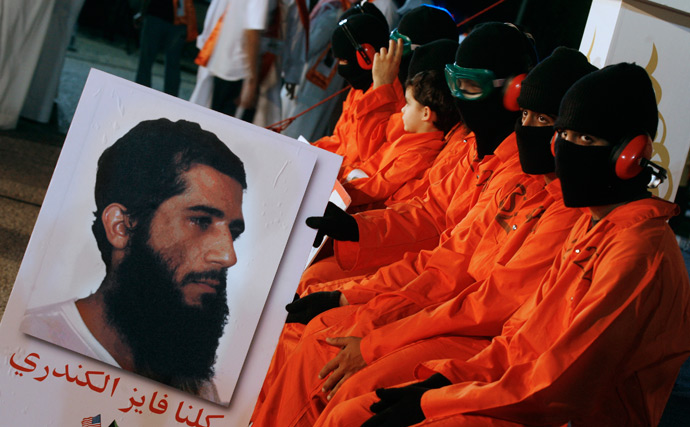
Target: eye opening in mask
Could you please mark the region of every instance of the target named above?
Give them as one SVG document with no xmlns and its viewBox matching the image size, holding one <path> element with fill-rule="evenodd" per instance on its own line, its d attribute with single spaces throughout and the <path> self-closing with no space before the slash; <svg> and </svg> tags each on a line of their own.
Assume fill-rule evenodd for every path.
<svg viewBox="0 0 690 427">
<path fill-rule="evenodd" d="M 460 67 L 456 64 L 447 64 L 445 67 L 445 75 L 447 83 L 452 95 L 457 98 L 470 101 L 482 100 L 492 93 L 495 88 L 502 87 L 506 79 L 496 79 L 494 74 L 491 70 Z"/>
</svg>

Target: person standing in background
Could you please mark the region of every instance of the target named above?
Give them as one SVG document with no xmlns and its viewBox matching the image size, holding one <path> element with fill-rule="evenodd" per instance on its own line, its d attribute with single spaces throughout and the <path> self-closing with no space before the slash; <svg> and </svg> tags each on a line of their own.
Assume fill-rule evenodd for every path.
<svg viewBox="0 0 690 427">
<path fill-rule="evenodd" d="M 174 96 L 178 96 L 180 84 L 180 65 L 182 49 L 185 42 L 194 40 L 197 35 L 196 18 L 193 0 L 143 0 L 140 11 L 134 16 L 135 26 L 141 26 L 141 41 L 139 62 L 135 81 L 140 84 L 151 87 L 152 67 L 158 53 L 163 49 L 165 56 L 164 92 Z"/>
</svg>

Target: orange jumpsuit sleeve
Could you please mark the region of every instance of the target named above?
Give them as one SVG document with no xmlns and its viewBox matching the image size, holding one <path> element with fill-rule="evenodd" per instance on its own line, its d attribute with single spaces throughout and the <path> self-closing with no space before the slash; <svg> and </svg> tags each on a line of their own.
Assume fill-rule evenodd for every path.
<svg viewBox="0 0 690 427">
<path fill-rule="evenodd" d="M 441 373 L 456 384 L 425 393 L 422 399 L 422 409 L 428 419 L 466 414 L 472 414 L 531 424 L 562 425 L 572 420 L 584 425 L 640 424 L 653 426 L 658 421 L 678 370 L 690 351 L 690 285 L 671 230 L 657 232 L 665 225 L 657 221 L 647 227 L 636 227 L 630 232 L 615 230 L 587 246 L 566 243 L 561 254 L 562 262 L 551 272 L 534 297 L 535 305 L 514 335 L 496 337 L 490 346 L 468 361 L 450 360 L 426 362 L 418 368 L 418 376 L 424 377 L 433 372 Z M 587 234 L 589 218 L 578 222 L 580 234 Z"/>
<path fill-rule="evenodd" d="M 405 203 L 397 204 L 385 209 L 363 212 L 355 216 L 359 227 L 360 241 L 355 243 L 349 242 L 335 242 L 334 247 L 336 259 L 343 270 L 349 270 L 369 267 L 371 263 L 388 264 L 400 259 L 405 252 L 430 249 L 438 245 L 441 234 L 446 230 L 451 229 L 465 218 L 475 205 L 483 205 L 509 180 L 522 173 L 519 163 L 514 135 L 510 135 L 496 150 L 497 155 L 489 155 L 479 160 L 476 151 L 476 145 L 470 149 L 460 162 L 444 179 L 430 186 L 424 198 L 415 198 Z"/>
<path fill-rule="evenodd" d="M 458 230 L 452 239 L 432 250 L 427 250 L 416 253 L 410 252 L 404 255 L 403 259 L 379 269 L 372 277 L 361 280 L 355 287 L 341 290 L 350 304 L 361 304 L 366 303 L 383 294 L 399 291 L 403 287 L 425 284 L 438 283 L 446 283 L 450 277 L 459 282 L 463 277 L 469 283 L 474 282 L 473 278 L 468 276 L 468 267 L 473 250 L 481 239 L 485 228 L 493 219 L 496 210 L 486 209 L 483 215 L 463 227 L 457 226 Z M 434 262 L 432 271 L 428 265 L 430 260 Z"/>
<path fill-rule="evenodd" d="M 418 341 L 438 336 L 448 335 L 490 337 L 499 335 L 505 322 L 536 290 L 551 266 L 564 241 L 581 212 L 575 209 L 566 208 L 561 200 L 557 200 L 543 214 L 530 235 L 513 256 L 508 256 L 498 259 L 487 278 L 474 283 L 462 291 L 453 299 L 435 306 L 431 306 L 415 314 L 374 330 L 362 340 L 360 347 L 365 360 L 369 363 L 395 350 Z"/>
<path fill-rule="evenodd" d="M 409 253 L 400 261 L 382 268 L 371 278 L 360 281 L 358 286 L 340 289 L 350 303 L 365 303 L 369 301 L 367 312 L 376 313 L 380 308 L 380 301 L 397 299 L 399 303 L 397 310 L 408 304 L 421 308 L 449 299 L 466 286 L 486 277 L 491 267 L 501 254 L 500 248 L 510 247 L 502 256 L 507 258 L 517 250 L 536 222 L 532 219 L 533 208 L 541 204 L 549 204 L 552 200 L 549 192 L 544 189 L 544 179 L 522 174 L 516 177 L 494 194 L 488 206 L 475 206 L 469 215 L 453 229 L 448 239 L 432 251 L 422 251 L 417 257 Z M 521 218 L 519 230 L 504 226 L 498 218 L 507 211 L 515 218 Z M 506 245 L 502 242 L 510 237 L 518 242 Z M 387 302 L 385 312 L 391 313 L 391 303 Z M 523 204 L 518 206 L 514 200 L 524 198 Z"/>
<path fill-rule="evenodd" d="M 404 132 L 400 126 L 388 127 L 390 116 L 400 112 L 401 108 L 405 105 L 403 88 L 397 77 L 393 83 L 379 86 L 375 89 L 371 88 L 365 93 L 354 107 L 354 112 L 357 125 L 355 137 L 360 161 L 365 161 L 375 153 L 383 142 L 395 140 Z"/>
<path fill-rule="evenodd" d="M 405 134 L 388 147 L 383 147 L 361 168 L 366 171 L 371 163 L 371 168 L 376 171 L 367 178 L 359 178 L 343 184 L 345 189 L 352 198 L 351 206 L 358 206 L 385 200 L 407 181 L 419 177 L 432 164 L 442 145 L 442 132 L 432 132 L 421 134 Z"/>
<path fill-rule="evenodd" d="M 468 136 L 467 128 L 459 124 L 445 136 L 445 145 L 435 159 L 431 167 L 427 169 L 421 178 L 409 181 L 406 183 L 385 201 L 385 206 L 391 206 L 397 203 L 403 202 L 417 196 L 423 196 L 428 188 L 431 184 L 437 182 L 453 169 L 463 156 L 466 155 L 471 145 L 469 142 L 472 138 Z"/>
<path fill-rule="evenodd" d="M 447 175 L 444 179 L 429 188 L 424 197 L 416 197 L 404 203 L 397 204 L 388 208 L 362 212 L 354 216 L 359 228 L 360 242 L 334 242 L 335 255 L 341 267 L 345 270 L 366 268 L 373 262 L 379 265 L 386 265 L 401 259 L 405 252 L 416 252 L 426 249 L 431 249 L 438 244 L 439 236 L 446 228 L 446 218 L 451 201 L 456 192 L 474 191 L 475 170 L 480 162 L 476 157 L 476 149 L 469 151 Z"/>
</svg>

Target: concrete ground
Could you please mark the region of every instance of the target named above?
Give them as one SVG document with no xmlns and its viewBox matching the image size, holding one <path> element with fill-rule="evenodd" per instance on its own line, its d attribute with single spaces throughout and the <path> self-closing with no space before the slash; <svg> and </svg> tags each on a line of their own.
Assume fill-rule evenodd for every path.
<svg viewBox="0 0 690 427">
<path fill-rule="evenodd" d="M 0 132 L 0 249 L 0 317 L 4 311 L 5 307 L 49 182 L 80 95 L 90 68 L 93 67 L 130 80 L 134 79 L 137 62 L 137 55 L 128 55 L 123 47 L 111 45 L 101 40 L 78 34 L 75 43 L 76 51 L 68 52 L 61 78 L 60 90 L 57 99 L 57 110 L 50 124 L 41 124 L 21 119 L 16 130 Z M 690 426 L 690 360 L 682 370 L 660 425 L 665 427 Z M 188 63 L 183 72 L 180 97 L 187 100 L 194 87 L 195 77 L 192 66 Z M 162 91 L 162 65 L 157 63 L 154 69 L 153 87 Z M 690 266 L 690 255 L 686 252 L 686 264 Z"/>
</svg>

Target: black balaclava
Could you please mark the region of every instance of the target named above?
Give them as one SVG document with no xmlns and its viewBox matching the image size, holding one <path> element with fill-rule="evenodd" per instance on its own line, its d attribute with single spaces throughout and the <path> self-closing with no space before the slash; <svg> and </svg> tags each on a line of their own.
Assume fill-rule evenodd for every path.
<svg viewBox="0 0 690 427">
<path fill-rule="evenodd" d="M 519 107 L 556 118 L 561 99 L 570 86 L 583 76 L 598 69 L 589 63 L 584 55 L 577 50 L 564 47 L 559 47 L 547 58 L 538 64 L 528 75 L 522 83 L 520 94 L 518 100 Z M 554 134 L 554 126 L 522 126 L 521 118 L 517 119 L 515 127 L 516 136 L 522 171 L 528 174 L 544 174 L 554 172 L 555 168 L 554 158 L 551 149 L 551 141 Z"/>
<path fill-rule="evenodd" d="M 497 79 L 508 78 L 528 72 L 536 61 L 536 55 L 533 47 L 525 35 L 513 25 L 504 23 L 490 22 L 478 26 L 461 42 L 456 54 L 455 63 L 460 67 L 492 70 Z M 501 88 L 496 88 L 486 97 L 480 100 L 467 100 L 455 99 L 465 125 L 475 133 L 478 153 L 480 157 L 493 153 L 496 147 L 513 131 L 515 122 L 521 113 L 506 110 L 503 105 L 503 92 Z"/>
<path fill-rule="evenodd" d="M 437 70 L 440 74 L 444 73 L 445 65 L 453 61 L 458 47 L 458 42 L 445 39 L 440 39 L 423 45 L 416 49 L 411 56 L 411 60 L 409 66 L 409 76 L 412 77 L 416 74 L 422 71 Z"/>
<path fill-rule="evenodd" d="M 347 36 L 341 24 L 334 31 L 332 37 L 332 49 L 335 57 L 348 61 L 347 65 L 338 65 L 338 72 L 354 89 L 367 90 L 373 81 L 371 69 L 367 70 L 360 67 L 357 60 L 355 47 Z M 354 38 L 359 44 L 366 43 L 371 44 L 376 52 L 382 47 L 387 46 L 389 37 L 387 24 L 374 16 L 366 13 L 351 14 L 347 19 L 347 27 Z"/>
<path fill-rule="evenodd" d="M 456 25 L 451 14 L 445 9 L 439 7 L 428 5 L 423 5 L 413 9 L 403 15 L 397 28 L 400 33 L 410 38 L 412 44 L 421 46 L 436 40 L 450 40 L 457 43 L 458 39 L 458 33 Z M 404 55 L 401 61 L 399 76 L 400 82 L 405 82 L 408 76 L 412 76 L 415 74 L 408 74 L 408 70 L 412 55 Z"/>
<path fill-rule="evenodd" d="M 618 178 L 615 173 L 613 154 L 626 139 L 639 134 L 648 134 L 651 138 L 655 138 L 658 122 L 658 113 L 656 99 L 651 80 L 643 67 L 628 63 L 619 63 L 589 74 L 578 81 L 567 91 L 561 103 L 555 127 L 560 130 L 568 130 L 604 139 L 612 145 L 606 146 L 580 146 L 559 137 L 556 141 L 556 172 L 561 181 L 565 205 L 571 207 L 582 207 L 608 205 L 630 201 L 649 196 L 646 187 L 651 175 L 647 167 L 636 177 L 626 180 Z"/>
<path fill-rule="evenodd" d="M 385 27 L 388 28 L 388 22 L 385 16 L 381 10 L 376 6 L 372 3 L 367 2 L 360 4 L 356 4 L 351 7 L 340 15 L 339 20 L 345 19 L 355 15 L 364 14 L 372 15 L 387 26 Z"/>
</svg>

